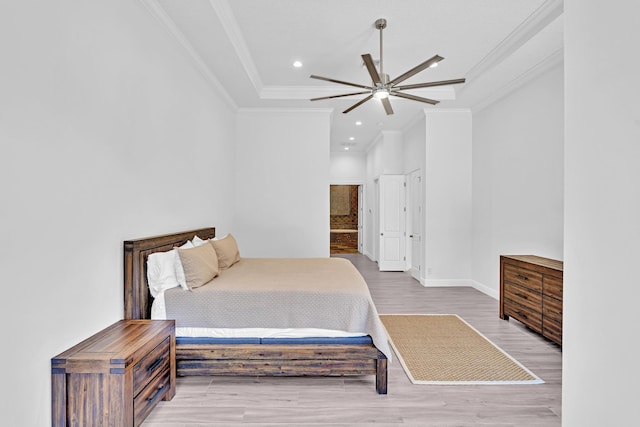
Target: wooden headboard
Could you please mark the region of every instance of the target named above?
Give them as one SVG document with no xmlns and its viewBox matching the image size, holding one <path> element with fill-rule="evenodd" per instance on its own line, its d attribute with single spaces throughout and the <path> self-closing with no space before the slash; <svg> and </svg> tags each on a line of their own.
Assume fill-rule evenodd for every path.
<svg viewBox="0 0 640 427">
<path fill-rule="evenodd" d="M 146 266 L 147 257 L 152 253 L 168 251 L 183 244 L 197 235 L 202 239 L 209 239 L 215 237 L 215 228 L 211 227 L 195 230 L 124 241 L 124 319 L 150 319 L 152 297 L 147 285 Z"/>
</svg>

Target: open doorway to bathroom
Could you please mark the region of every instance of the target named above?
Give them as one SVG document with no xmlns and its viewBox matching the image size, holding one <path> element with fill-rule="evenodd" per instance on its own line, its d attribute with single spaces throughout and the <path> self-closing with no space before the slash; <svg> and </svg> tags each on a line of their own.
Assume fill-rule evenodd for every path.
<svg viewBox="0 0 640 427">
<path fill-rule="evenodd" d="M 359 240 L 360 220 L 359 185 L 330 185 L 330 253 L 334 254 L 355 253 L 359 253 Z"/>
</svg>

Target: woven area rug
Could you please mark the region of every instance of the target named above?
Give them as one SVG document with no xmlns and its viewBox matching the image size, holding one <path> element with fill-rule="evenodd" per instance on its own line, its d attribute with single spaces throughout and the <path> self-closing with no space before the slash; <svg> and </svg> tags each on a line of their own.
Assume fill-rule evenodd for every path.
<svg viewBox="0 0 640 427">
<path fill-rule="evenodd" d="M 417 384 L 459 384 L 463 385 L 476 384 L 539 384 L 544 382 L 538 377 L 482 335 L 457 315 L 379 315 L 387 330 L 392 345 L 400 362 L 412 383 Z"/>
</svg>

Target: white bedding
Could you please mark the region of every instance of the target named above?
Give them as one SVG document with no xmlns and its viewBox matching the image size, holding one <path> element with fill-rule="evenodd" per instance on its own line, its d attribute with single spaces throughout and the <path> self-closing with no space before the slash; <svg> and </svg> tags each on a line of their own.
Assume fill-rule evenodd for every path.
<svg viewBox="0 0 640 427">
<path fill-rule="evenodd" d="M 183 337 L 202 337 L 225 338 L 295 338 L 318 337 L 354 337 L 368 335 L 363 332 L 352 332 L 327 329 L 309 328 L 212 328 L 190 327 L 176 327 L 176 336 Z M 166 314 L 164 292 L 162 292 L 157 295 L 152 304 L 151 314 L 151 318 L 155 320 L 166 320 Z"/>
</svg>

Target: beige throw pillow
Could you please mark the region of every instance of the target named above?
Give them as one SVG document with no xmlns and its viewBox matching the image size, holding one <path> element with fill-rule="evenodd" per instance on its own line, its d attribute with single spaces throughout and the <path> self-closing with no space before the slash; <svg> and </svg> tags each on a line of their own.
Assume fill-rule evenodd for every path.
<svg viewBox="0 0 640 427">
<path fill-rule="evenodd" d="M 199 287 L 207 283 L 217 276 L 219 272 L 218 258 L 216 252 L 211 245 L 204 244 L 193 248 L 183 249 L 177 249 L 185 274 L 186 284 L 189 290 Z"/>
<path fill-rule="evenodd" d="M 213 239 L 209 240 L 216 252 L 218 259 L 219 266 L 221 270 L 227 269 L 240 260 L 240 255 L 236 240 L 231 234 L 227 234 L 226 236 L 220 239 Z"/>
</svg>

